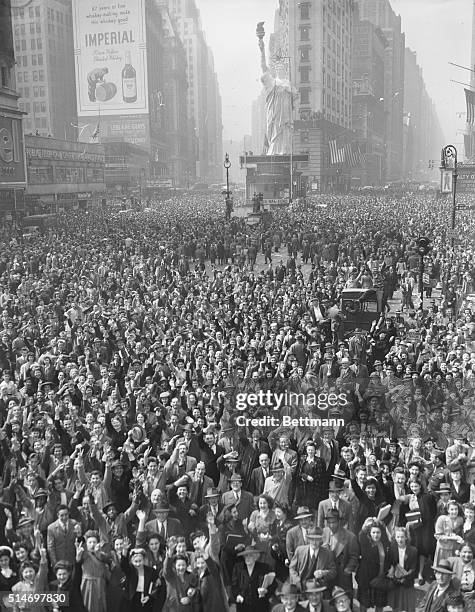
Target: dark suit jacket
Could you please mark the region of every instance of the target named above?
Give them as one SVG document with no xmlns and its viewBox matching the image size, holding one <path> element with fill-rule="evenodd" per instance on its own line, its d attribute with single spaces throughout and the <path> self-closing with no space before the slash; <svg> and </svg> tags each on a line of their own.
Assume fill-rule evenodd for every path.
<svg viewBox="0 0 475 612">
<path fill-rule="evenodd" d="M 268 612 L 268 599 L 271 594 L 272 588 L 268 592 L 267 596 L 263 598 L 259 598 L 257 589 L 261 587 L 265 575 L 269 570 L 268 566 L 260 562 L 256 562 L 251 577 L 244 562 L 239 562 L 234 565 L 232 574 L 231 587 L 233 599 L 240 595 L 244 598 L 244 605 L 236 604 L 237 611 L 245 610 L 247 611 L 252 610 L 255 612 Z"/>
<path fill-rule="evenodd" d="M 241 490 L 239 503 L 237 505 L 238 512 L 239 516 L 238 517 L 241 522 L 245 518 L 249 518 L 251 513 L 255 508 L 254 499 L 252 494 L 247 491 Z M 223 492 L 221 502 L 224 507 L 229 506 L 235 504 L 235 497 L 233 491 L 228 491 L 224 493 Z"/>
<path fill-rule="evenodd" d="M 422 600 L 420 602 L 416 609 L 416 612 L 446 612 L 445 604 L 448 597 L 451 593 L 457 592 L 452 582 L 449 585 L 446 591 L 440 597 L 434 597 L 437 590 L 437 583 L 435 582 L 431 584 Z"/>
<path fill-rule="evenodd" d="M 294 555 L 296 548 L 303 545 L 306 543 L 304 539 L 303 533 L 301 527 L 297 525 L 288 530 L 286 537 L 286 545 L 287 557 L 290 561 Z"/>
<path fill-rule="evenodd" d="M 339 499 L 338 504 L 338 510 L 340 514 L 341 518 L 341 525 L 345 527 L 349 525 L 351 520 L 352 510 L 350 503 L 343 499 Z M 325 522 L 324 518 L 328 510 L 332 508 L 332 503 L 329 498 L 325 500 L 322 500 L 319 504 L 317 514 L 317 525 L 322 528 L 325 527 Z"/>
<path fill-rule="evenodd" d="M 166 522 L 166 530 L 165 539 L 166 539 L 172 536 L 186 536 L 182 524 L 176 519 L 168 518 Z M 155 534 L 159 533 L 158 519 L 154 519 L 145 523 L 145 529 L 148 535 Z"/>
<path fill-rule="evenodd" d="M 207 493 L 207 489 L 213 487 L 213 483 L 212 479 L 205 475 L 203 478 L 203 483 L 201 489 L 201 495 L 198 495 L 199 491 L 200 483 L 193 480 L 193 471 L 188 474 L 190 476 L 189 489 L 189 497 L 191 501 L 201 507 L 205 502 L 204 497 Z"/>
<path fill-rule="evenodd" d="M 289 574 L 290 582 L 300 587 L 305 587 L 305 582 L 313 577 L 313 573 L 307 573 L 310 563 L 310 545 L 298 546 L 290 563 L 289 570 Z M 329 587 L 335 580 L 337 575 L 337 571 L 334 553 L 326 548 L 320 547 L 318 551 L 318 555 L 316 561 L 315 570 L 324 570 L 328 572 L 325 577 L 317 581 L 319 586 L 325 586 Z"/>
<path fill-rule="evenodd" d="M 57 561 L 62 560 L 68 561 L 69 563 L 74 564 L 76 555 L 75 542 L 75 536 L 74 526 L 76 525 L 76 521 L 69 519 L 68 522 L 66 532 L 60 525 L 59 519 L 47 527 L 47 548 L 51 564 L 53 568 Z"/>
<path fill-rule="evenodd" d="M 128 557 L 123 557 L 120 562 L 121 568 L 126 577 L 125 596 L 129 601 L 133 599 L 137 589 L 138 579 L 138 574 L 136 569 L 130 563 Z M 144 566 L 144 594 L 149 595 L 152 591 L 152 596 L 154 595 L 152 586 L 158 575 L 157 571 L 148 566 Z"/>
<path fill-rule="evenodd" d="M 255 496 L 259 496 L 263 492 L 264 488 L 265 480 L 262 467 L 260 466 L 253 469 L 251 475 L 249 482 L 249 486 L 248 488 L 251 493 Z M 269 467 L 268 476 L 271 475 Z"/>
<path fill-rule="evenodd" d="M 57 579 L 49 583 L 49 591 L 57 593 L 69 593 L 69 602 L 68 606 L 60 608 L 63 612 L 87 612 L 83 602 L 80 587 L 82 573 L 80 564 L 76 563 L 75 564 L 72 575 L 65 584 L 60 587 L 58 584 Z"/>
<path fill-rule="evenodd" d="M 347 529 L 341 527 L 334 536 L 337 541 L 333 549 L 330 544 L 332 535 L 330 530 L 327 526 L 323 531 L 323 541 L 322 545 L 332 551 L 335 557 L 337 575 L 334 581 L 330 586 L 332 587 L 336 585 L 340 586 L 346 591 L 351 591 L 352 587 L 352 573 L 356 572 L 358 566 L 360 549 L 357 537 Z"/>
</svg>

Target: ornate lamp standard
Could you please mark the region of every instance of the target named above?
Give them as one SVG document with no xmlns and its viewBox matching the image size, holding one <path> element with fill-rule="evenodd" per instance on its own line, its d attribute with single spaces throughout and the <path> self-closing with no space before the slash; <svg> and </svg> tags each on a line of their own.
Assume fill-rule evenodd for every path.
<svg viewBox="0 0 475 612">
<path fill-rule="evenodd" d="M 224 164 L 223 164 L 226 170 L 226 195 L 225 199 L 226 209 L 226 218 L 229 219 L 231 215 L 232 207 L 232 202 L 230 197 L 229 182 L 229 169 L 231 166 L 231 162 L 228 153 L 225 154 Z"/>
<path fill-rule="evenodd" d="M 452 196 L 453 194 L 452 209 L 451 234 L 451 247 L 454 247 L 455 228 L 456 212 L 456 190 L 458 173 L 457 170 L 457 150 L 455 146 L 451 145 L 447 145 L 442 149 L 441 156 L 441 165 L 443 169 L 451 168 L 453 159 L 453 183 Z"/>
</svg>

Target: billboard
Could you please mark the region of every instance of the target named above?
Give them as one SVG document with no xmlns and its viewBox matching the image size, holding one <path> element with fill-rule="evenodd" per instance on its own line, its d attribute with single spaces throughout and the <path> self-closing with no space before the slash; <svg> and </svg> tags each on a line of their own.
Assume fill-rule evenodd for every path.
<svg viewBox="0 0 475 612">
<path fill-rule="evenodd" d="M 148 112 L 146 38 L 145 13 L 145 0 L 74 0 L 73 5 L 75 63 L 78 116 L 143 114 Z"/>
<path fill-rule="evenodd" d="M 86 142 L 94 141 L 94 134 L 99 124 L 98 142 L 104 143 L 108 141 L 124 141 L 139 146 L 148 150 L 150 149 L 150 140 L 149 117 L 146 115 L 119 115 L 105 117 L 88 117 L 88 123 L 84 125 L 80 124 L 81 141 Z"/>
<path fill-rule="evenodd" d="M 13 118 L 5 115 L 0 115 L 0 188 L 17 185 L 24 186 L 26 182 L 24 145 L 21 119 L 17 118 Z"/>
<path fill-rule="evenodd" d="M 441 193 L 452 193 L 453 185 L 453 170 L 447 170 L 441 169 Z"/>
</svg>

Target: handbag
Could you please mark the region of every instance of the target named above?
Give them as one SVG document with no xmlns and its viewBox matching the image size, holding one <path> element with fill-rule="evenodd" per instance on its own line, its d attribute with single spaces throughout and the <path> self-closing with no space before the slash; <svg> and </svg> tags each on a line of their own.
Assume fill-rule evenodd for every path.
<svg viewBox="0 0 475 612">
<path fill-rule="evenodd" d="M 378 590 L 385 591 L 393 590 L 396 586 L 396 583 L 391 579 L 383 575 L 374 578 L 370 580 L 370 587 Z"/>
</svg>

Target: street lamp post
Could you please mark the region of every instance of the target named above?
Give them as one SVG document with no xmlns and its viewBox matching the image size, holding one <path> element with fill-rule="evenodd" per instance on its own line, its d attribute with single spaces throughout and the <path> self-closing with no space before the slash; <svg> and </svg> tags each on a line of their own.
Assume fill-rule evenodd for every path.
<svg viewBox="0 0 475 612">
<path fill-rule="evenodd" d="M 224 166 L 226 170 L 226 197 L 225 201 L 226 207 L 226 218 L 230 219 L 231 213 L 231 205 L 229 185 L 229 169 L 231 166 L 231 162 L 228 153 L 225 153 Z"/>
<path fill-rule="evenodd" d="M 456 190 L 458 173 L 457 168 L 457 150 L 455 146 L 451 145 L 447 145 L 442 149 L 441 160 L 442 168 L 446 169 L 450 164 L 451 160 L 453 160 L 453 171 L 452 208 L 451 231 L 451 247 L 454 247 L 455 230 L 456 212 Z"/>
</svg>

